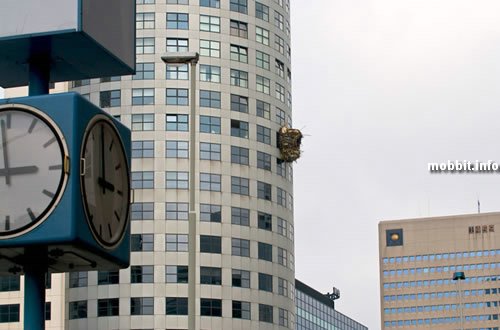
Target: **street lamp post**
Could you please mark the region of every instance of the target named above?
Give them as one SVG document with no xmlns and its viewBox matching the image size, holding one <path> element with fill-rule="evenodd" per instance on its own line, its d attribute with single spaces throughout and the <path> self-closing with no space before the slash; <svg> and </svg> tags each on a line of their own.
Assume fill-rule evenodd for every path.
<svg viewBox="0 0 500 330">
<path fill-rule="evenodd" d="M 461 286 L 460 282 L 463 280 L 465 280 L 465 276 L 464 272 L 455 272 L 453 275 L 453 280 L 457 282 L 459 298 L 460 319 L 460 329 L 462 330 L 464 329 L 463 324 L 463 314 L 462 295 Z"/>
<path fill-rule="evenodd" d="M 188 220 L 189 224 L 188 235 L 188 323 L 188 329 L 196 329 L 196 321 L 195 317 L 196 303 L 196 246 L 197 224 L 195 182 L 196 158 L 196 149 L 197 143 L 196 136 L 196 68 L 199 58 L 198 52 L 171 52 L 161 57 L 162 61 L 167 64 L 190 64 L 191 77 L 190 86 L 191 91 L 190 110 L 190 141 L 189 146 L 190 150 L 189 165 L 189 215 Z"/>
</svg>

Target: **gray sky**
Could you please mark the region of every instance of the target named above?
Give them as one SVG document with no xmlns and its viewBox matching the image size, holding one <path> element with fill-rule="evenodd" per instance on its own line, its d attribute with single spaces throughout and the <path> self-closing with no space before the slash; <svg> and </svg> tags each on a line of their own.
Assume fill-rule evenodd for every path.
<svg viewBox="0 0 500 330">
<path fill-rule="evenodd" d="M 477 198 L 481 201 L 481 212 L 500 211 L 500 174 L 429 174 L 426 163 L 460 159 L 500 162 L 500 94 L 500 2 L 493 0 L 300 0 L 292 2 L 292 40 L 294 125 L 307 135 L 303 142 L 303 154 L 295 169 L 296 277 L 321 291 L 328 292 L 334 285 L 342 291 L 336 308 L 373 329 L 380 329 L 378 242 L 378 221 L 385 220 L 477 212 Z"/>
</svg>

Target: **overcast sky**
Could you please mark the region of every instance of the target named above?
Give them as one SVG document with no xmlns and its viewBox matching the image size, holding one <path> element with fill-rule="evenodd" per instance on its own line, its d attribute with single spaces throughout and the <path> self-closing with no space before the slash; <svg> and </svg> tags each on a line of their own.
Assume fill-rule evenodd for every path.
<svg viewBox="0 0 500 330">
<path fill-rule="evenodd" d="M 341 298 L 336 305 L 337 309 L 373 329 L 380 329 L 378 242 L 378 221 L 430 216 L 476 213 L 479 198 L 482 212 L 500 211 L 500 174 L 429 174 L 426 163 L 453 160 L 500 160 L 500 2 L 492 0 L 297 0 L 292 2 L 292 54 L 294 126 L 301 129 L 306 136 L 303 142 L 303 155 L 295 166 L 296 277 L 323 292 L 331 291 L 333 285 L 341 290 Z"/>
</svg>

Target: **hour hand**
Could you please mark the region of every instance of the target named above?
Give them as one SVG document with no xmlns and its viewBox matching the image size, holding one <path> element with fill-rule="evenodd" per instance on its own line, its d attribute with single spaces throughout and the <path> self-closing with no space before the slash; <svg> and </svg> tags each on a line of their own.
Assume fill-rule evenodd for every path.
<svg viewBox="0 0 500 330">
<path fill-rule="evenodd" d="M 112 192 L 114 192 L 115 189 L 113 184 L 100 177 L 98 177 L 98 185 L 102 187 L 103 188 L 103 192 L 105 192 L 106 189 Z"/>
<path fill-rule="evenodd" d="M 13 167 L 0 169 L 0 176 L 8 176 L 16 175 L 33 174 L 37 172 L 38 172 L 38 167 L 36 166 L 24 166 L 20 167 Z"/>
</svg>

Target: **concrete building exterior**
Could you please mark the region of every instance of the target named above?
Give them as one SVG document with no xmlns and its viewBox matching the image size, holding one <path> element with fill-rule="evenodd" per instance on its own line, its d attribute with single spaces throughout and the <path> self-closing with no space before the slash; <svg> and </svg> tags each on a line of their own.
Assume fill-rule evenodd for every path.
<svg viewBox="0 0 500 330">
<path fill-rule="evenodd" d="M 391 221 L 383 221 L 379 223 L 380 280 L 381 303 L 381 329 L 480 329 L 499 330 L 500 323 L 500 213 L 477 214 Z"/>
<path fill-rule="evenodd" d="M 368 328 L 360 323 L 345 315 L 335 309 L 335 302 L 328 296 L 319 292 L 302 282 L 296 279 L 295 284 L 296 289 L 295 293 L 296 299 L 296 330 L 367 330 Z"/>
</svg>

